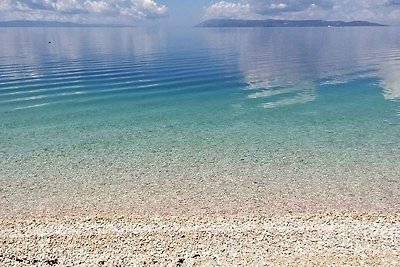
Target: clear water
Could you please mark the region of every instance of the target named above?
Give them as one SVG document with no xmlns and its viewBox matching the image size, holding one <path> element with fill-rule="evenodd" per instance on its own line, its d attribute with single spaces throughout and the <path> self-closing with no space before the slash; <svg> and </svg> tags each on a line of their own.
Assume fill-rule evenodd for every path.
<svg viewBox="0 0 400 267">
<path fill-rule="evenodd" d="M 0 181 L 4 185 L 1 192 L 10 207 L 17 201 L 9 196 L 17 191 L 23 196 L 32 196 L 29 203 L 41 202 L 32 192 L 43 192 L 60 199 L 60 194 L 81 196 L 106 191 L 112 200 L 121 195 L 131 198 L 139 198 L 147 184 L 154 184 L 158 189 L 152 189 L 153 197 L 177 198 L 196 200 L 223 195 L 229 200 L 242 199 L 244 194 L 253 199 L 277 198 L 291 195 L 295 198 L 344 200 L 349 196 L 363 204 L 373 202 L 388 206 L 395 205 L 400 191 L 400 29 L 393 27 L 379 28 L 225 29 L 189 29 L 183 32 L 161 29 L 0 29 Z"/>
</svg>

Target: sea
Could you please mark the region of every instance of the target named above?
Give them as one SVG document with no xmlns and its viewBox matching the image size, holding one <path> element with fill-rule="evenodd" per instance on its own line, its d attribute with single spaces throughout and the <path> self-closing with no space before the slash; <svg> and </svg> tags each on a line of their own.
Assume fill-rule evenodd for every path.
<svg viewBox="0 0 400 267">
<path fill-rule="evenodd" d="M 190 28 L 178 30 L 156 27 L 134 28 L 0 28 L 0 203 L 3 214 L 85 207 L 112 207 L 123 206 L 132 210 L 217 210 L 251 209 L 302 210 L 331 208 L 340 209 L 378 209 L 391 210 L 399 207 L 400 185 L 400 27 L 310 28 L 226 28 L 220 29 Z"/>
</svg>

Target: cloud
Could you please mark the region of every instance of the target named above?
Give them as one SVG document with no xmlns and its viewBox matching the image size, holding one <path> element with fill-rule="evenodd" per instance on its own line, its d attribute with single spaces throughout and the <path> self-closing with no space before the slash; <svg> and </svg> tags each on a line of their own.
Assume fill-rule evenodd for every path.
<svg viewBox="0 0 400 267">
<path fill-rule="evenodd" d="M 273 17 L 291 13 L 308 11 L 325 10 L 333 9 L 334 5 L 333 0 L 320 0 L 318 1 L 310 0 L 244 0 L 243 1 L 233 2 L 221 1 L 213 4 L 206 9 L 206 17 L 220 17 L 243 18 L 257 18 L 263 16 L 268 16 Z"/>
<path fill-rule="evenodd" d="M 264 18 L 285 19 L 309 19 L 350 20 L 371 20 L 385 22 L 395 22 L 396 24 L 400 22 L 400 0 L 235 0 L 229 1 L 220 1 L 213 4 L 206 8 L 205 14 L 207 18 L 216 18 L 220 17 L 227 18 L 243 18 L 260 19 Z"/>
<path fill-rule="evenodd" d="M 261 1 L 254 1 L 250 1 L 252 5 L 254 11 L 260 14 L 273 14 L 271 15 L 289 12 L 296 12 L 303 11 L 309 9 L 314 9 L 318 8 L 325 9 L 330 9 L 334 6 L 331 0 L 322 0 L 318 1 L 310 0 L 295 0 Z"/>
<path fill-rule="evenodd" d="M 52 20 L 63 21 L 86 22 L 128 22 L 139 19 L 147 18 L 152 19 L 166 16 L 168 11 L 166 5 L 161 5 L 153 0 L 3 0 L 0 4 L 0 17 L 4 20 L 24 19 L 39 20 Z"/>
<path fill-rule="evenodd" d="M 252 16 L 252 12 L 250 4 L 234 3 L 224 1 L 220 1 L 211 5 L 211 6 L 206 9 L 206 16 L 209 17 L 219 17 L 240 18 L 247 18 Z"/>
</svg>

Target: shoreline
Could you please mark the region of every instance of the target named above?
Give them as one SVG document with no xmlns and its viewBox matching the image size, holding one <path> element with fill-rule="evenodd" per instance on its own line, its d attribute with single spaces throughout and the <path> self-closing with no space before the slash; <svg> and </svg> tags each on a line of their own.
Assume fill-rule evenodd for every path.
<svg viewBox="0 0 400 267">
<path fill-rule="evenodd" d="M 394 266 L 400 263 L 400 212 L 363 212 L 335 211 L 305 212 L 286 214 L 246 211 L 237 214 L 181 215 L 141 215 L 115 212 L 101 213 L 75 213 L 53 216 L 0 219 L 0 262 L 8 266 L 24 266 L 28 265 L 49 266 L 224 266 L 250 265 L 257 266 Z"/>
<path fill-rule="evenodd" d="M 145 180 L 122 177 L 116 180 L 102 176 L 97 181 L 94 174 L 72 180 L 59 176 L 38 176 L 32 181 L 17 179 L 4 179 L 5 187 L 0 193 L 0 266 L 218 266 L 396 266 L 400 264 L 400 202 L 397 179 L 393 179 L 399 168 L 391 169 L 378 165 L 367 168 L 337 169 L 336 176 L 321 175 L 320 168 L 289 169 L 279 172 L 272 168 L 264 175 L 251 175 L 259 170 L 248 168 L 247 172 L 231 171 L 242 175 L 199 177 L 189 179 L 184 176 L 150 176 Z M 334 172 L 330 170 L 324 169 L 325 174 Z"/>
</svg>

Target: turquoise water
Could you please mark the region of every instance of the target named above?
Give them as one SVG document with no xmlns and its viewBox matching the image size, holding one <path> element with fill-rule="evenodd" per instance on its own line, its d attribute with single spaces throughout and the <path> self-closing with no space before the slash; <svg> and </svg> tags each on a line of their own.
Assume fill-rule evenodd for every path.
<svg viewBox="0 0 400 267">
<path fill-rule="evenodd" d="M 48 205 L 37 194 L 45 192 L 56 198 L 91 194 L 104 199 L 103 193 L 113 200 L 121 195 L 135 199 L 147 194 L 144 185 L 154 184 L 153 197 L 190 199 L 195 200 L 223 195 L 228 200 L 242 199 L 244 194 L 254 199 L 278 198 L 291 195 L 295 198 L 343 200 L 350 196 L 363 204 L 373 202 L 388 206 L 396 206 L 400 188 L 400 29 L 392 27 L 383 28 L 221 29 L 189 29 L 183 32 L 161 29 L 0 29 L 0 181 L 4 186 L 0 192 L 8 205 L 14 207 L 17 201 L 10 196 L 16 192 L 27 197 L 32 204 Z"/>
</svg>

